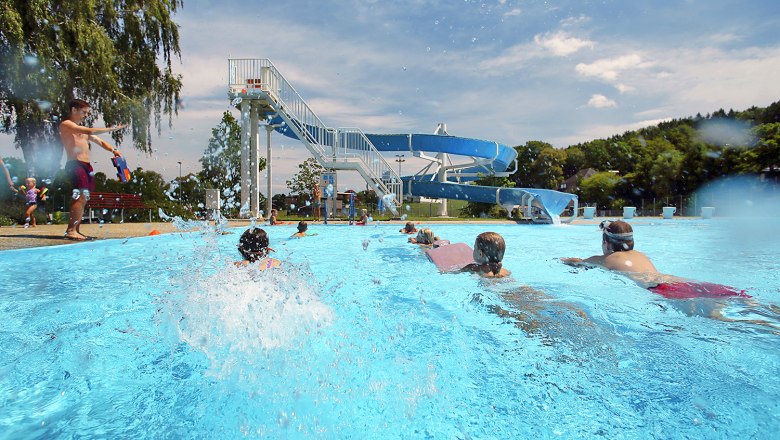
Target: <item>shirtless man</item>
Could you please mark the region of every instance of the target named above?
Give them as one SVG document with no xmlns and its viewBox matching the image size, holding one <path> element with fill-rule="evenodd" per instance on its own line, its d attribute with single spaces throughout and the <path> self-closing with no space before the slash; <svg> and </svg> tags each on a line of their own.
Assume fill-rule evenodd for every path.
<svg viewBox="0 0 780 440">
<path fill-rule="evenodd" d="M 610 222 L 606 221 L 599 226 L 602 230 L 602 249 L 603 255 L 595 255 L 585 259 L 577 258 L 562 258 L 561 261 L 566 264 L 577 267 L 592 267 L 597 266 L 623 273 L 642 287 L 647 288 L 652 287 L 662 282 L 676 281 L 681 279 L 664 274 L 660 274 L 646 255 L 634 250 L 633 229 L 628 223 L 621 221 Z"/>
<path fill-rule="evenodd" d="M 73 189 L 73 198 L 70 208 L 70 218 L 65 237 L 74 240 L 87 240 L 88 238 L 79 232 L 81 220 L 87 202 L 90 196 L 90 192 L 94 190 L 94 173 L 90 161 L 90 141 L 113 153 L 114 156 L 121 156 L 120 152 L 110 144 L 94 135 L 124 129 L 126 125 L 107 128 L 89 128 L 81 125 L 90 112 L 90 105 L 85 101 L 75 98 L 70 104 L 70 116 L 59 125 L 60 136 L 68 159 L 65 168 L 70 177 Z"/>
</svg>

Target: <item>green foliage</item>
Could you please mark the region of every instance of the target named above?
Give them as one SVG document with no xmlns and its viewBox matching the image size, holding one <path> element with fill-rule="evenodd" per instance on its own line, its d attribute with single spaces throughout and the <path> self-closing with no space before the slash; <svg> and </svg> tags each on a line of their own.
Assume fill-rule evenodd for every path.
<svg viewBox="0 0 780 440">
<path fill-rule="evenodd" d="M 133 194 L 140 195 L 145 204 L 152 207 L 152 221 L 164 220 L 159 211 L 161 210 L 165 216 L 172 217 L 192 218 L 195 214 L 189 207 L 179 201 L 175 194 L 171 189 L 171 185 L 157 172 L 143 169 L 139 167 L 131 173 L 133 178 L 127 182 L 121 182 L 117 179 L 109 179 L 102 173 L 95 173 L 95 192 Z M 146 210 L 133 210 L 125 218 L 131 220 L 148 221 L 148 214 Z"/>
<path fill-rule="evenodd" d="M 196 175 L 196 180 L 190 179 L 191 183 L 200 182 L 199 190 L 203 192 L 186 190 L 189 183 L 184 182 L 185 188 L 184 193 L 189 195 L 193 201 L 201 201 L 205 199 L 205 189 L 220 189 L 221 206 L 224 214 L 229 217 L 237 215 L 240 208 L 241 150 L 241 129 L 239 124 L 229 111 L 225 111 L 218 125 L 212 129 L 212 135 L 200 161 L 203 169 Z M 257 170 L 261 171 L 265 169 L 266 163 L 264 158 L 260 158 Z M 265 205 L 265 197 L 261 194 L 260 207 Z"/>
<path fill-rule="evenodd" d="M 469 203 L 460 210 L 459 215 L 470 217 L 484 217 L 507 218 L 507 211 L 500 206 L 493 203 L 467 202 Z M 502 187 L 511 188 L 516 186 L 516 183 L 509 178 L 493 176 L 484 176 L 475 181 L 475 185 Z"/>
<path fill-rule="evenodd" d="M 620 178 L 613 187 L 612 199 L 592 199 L 588 197 L 600 197 L 601 191 L 609 186 L 602 180 L 598 190 L 588 192 L 583 189 L 578 193 L 581 202 L 596 202 L 606 208 L 619 209 L 618 199 L 637 206 L 642 198 L 661 198 L 679 194 L 690 194 L 709 181 L 727 175 L 768 171 L 773 176 L 780 165 L 780 101 L 765 108 L 752 107 L 742 112 L 719 109 L 711 114 L 662 122 L 657 125 L 603 139 L 599 139 L 571 146 L 564 150 L 563 175 L 568 178 L 581 169 L 593 168 L 599 171 L 618 171 Z M 523 186 L 527 183 L 545 184 L 536 178 L 542 174 L 535 162 L 541 155 L 540 143 L 534 143 L 535 155 L 525 154 L 532 161 L 522 169 L 528 173 L 522 178 L 512 178 Z M 553 168 L 558 163 L 548 160 Z"/>
<path fill-rule="evenodd" d="M 583 180 L 579 185 L 583 199 L 592 203 L 596 203 L 598 207 L 605 208 L 611 207 L 614 199 L 615 190 L 620 180 L 614 173 L 606 172 L 600 172 Z"/>
<path fill-rule="evenodd" d="M 564 180 L 564 170 L 567 160 L 567 153 L 563 150 L 557 149 L 547 143 L 536 141 L 530 141 L 524 145 L 515 148 L 518 153 L 518 170 L 510 176 L 510 180 L 519 188 L 536 188 L 557 189 Z"/>
<path fill-rule="evenodd" d="M 291 195 L 296 196 L 299 203 L 307 200 L 311 200 L 313 196 L 313 187 L 317 184 L 324 169 L 314 158 L 308 158 L 302 163 L 298 165 L 299 172 L 294 175 L 291 180 L 286 181 L 287 186 L 291 191 Z"/>
<path fill-rule="evenodd" d="M 173 73 L 171 66 L 173 57 L 180 54 L 178 28 L 171 17 L 184 2 L 180 0 L 52 0 L 20 1 L 2 0 L 0 4 L 0 122 L 4 131 L 15 133 L 17 147 L 22 148 L 27 162 L 35 164 L 36 170 L 49 164 L 46 173 L 53 173 L 63 151 L 57 137 L 56 122 L 69 113 L 68 102 L 76 96 L 91 103 L 95 111 L 89 123 L 101 115 L 107 124 L 129 123 L 134 145 L 145 152 L 151 151 L 152 119 L 159 134 L 161 115 L 168 115 L 170 126 L 181 87 L 181 77 Z M 120 142 L 126 131 L 112 133 L 116 142 Z"/>
</svg>

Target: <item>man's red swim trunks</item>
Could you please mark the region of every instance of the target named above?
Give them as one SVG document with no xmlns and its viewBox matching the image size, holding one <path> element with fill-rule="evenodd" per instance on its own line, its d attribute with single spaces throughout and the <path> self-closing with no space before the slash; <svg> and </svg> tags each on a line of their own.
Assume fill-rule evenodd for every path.
<svg viewBox="0 0 780 440">
<path fill-rule="evenodd" d="M 684 299 L 704 297 L 734 297 L 751 298 L 747 295 L 744 290 L 739 291 L 731 287 L 718 284 L 703 282 L 693 282 L 689 283 L 682 282 L 678 283 L 664 283 L 647 289 L 653 292 L 660 294 L 666 298 L 675 299 Z"/>
<path fill-rule="evenodd" d="M 71 160 L 66 163 L 65 168 L 71 179 L 72 188 L 81 190 L 86 189 L 90 191 L 94 191 L 94 176 L 93 169 L 90 163 L 75 160 Z"/>
</svg>

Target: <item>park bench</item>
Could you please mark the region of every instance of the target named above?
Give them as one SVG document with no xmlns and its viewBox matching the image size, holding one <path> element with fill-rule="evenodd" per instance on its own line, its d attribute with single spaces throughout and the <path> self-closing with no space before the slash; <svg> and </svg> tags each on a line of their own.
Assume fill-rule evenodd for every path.
<svg viewBox="0 0 780 440">
<path fill-rule="evenodd" d="M 151 224 L 152 212 L 152 207 L 145 205 L 140 196 L 133 194 L 112 193 L 98 192 L 92 192 L 90 199 L 84 208 L 88 210 L 89 216 L 89 222 L 92 223 L 93 215 L 93 209 L 108 209 L 112 210 L 117 209 L 121 211 L 121 221 L 124 222 L 124 209 L 148 209 L 149 213 L 149 221 Z"/>
</svg>

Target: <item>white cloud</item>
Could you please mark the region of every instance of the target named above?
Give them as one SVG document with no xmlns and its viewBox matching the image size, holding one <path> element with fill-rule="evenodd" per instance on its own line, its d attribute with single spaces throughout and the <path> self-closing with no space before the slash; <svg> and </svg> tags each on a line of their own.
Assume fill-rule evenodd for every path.
<svg viewBox="0 0 780 440">
<path fill-rule="evenodd" d="M 506 12 L 503 14 L 503 18 L 522 15 L 522 10 L 518 8 L 515 8 L 511 10 Z"/>
<path fill-rule="evenodd" d="M 637 69 L 644 69 L 652 66 L 652 63 L 646 62 L 642 62 L 641 56 L 637 54 L 631 54 L 609 59 L 601 59 L 589 64 L 581 63 L 576 65 L 575 69 L 580 75 L 591 77 L 596 77 L 609 82 L 616 80 L 621 73 L 626 70 Z"/>
<path fill-rule="evenodd" d="M 615 84 L 615 88 L 622 94 L 628 93 L 633 91 L 636 90 L 635 87 L 620 83 L 616 85 Z"/>
<path fill-rule="evenodd" d="M 612 100 L 601 94 L 593 94 L 589 100 L 587 104 L 588 107 L 599 108 L 604 108 L 617 107 L 617 103 L 613 100 Z"/>
<path fill-rule="evenodd" d="M 671 117 L 648 120 L 644 120 L 622 124 L 612 124 L 586 125 L 573 134 L 565 136 L 550 139 L 549 142 L 558 147 L 564 147 L 575 144 L 601 138 L 605 138 L 628 131 L 636 130 L 646 127 L 656 125 L 661 122 L 667 121 L 672 119 Z"/>
<path fill-rule="evenodd" d="M 726 43 L 737 41 L 741 39 L 741 37 L 737 35 L 730 33 L 718 33 L 720 34 L 715 34 L 710 37 L 710 41 L 717 44 Z"/>
<path fill-rule="evenodd" d="M 575 17 L 569 17 L 561 20 L 560 23 L 561 27 L 570 27 L 585 23 L 590 21 L 590 18 L 584 15 L 582 15 Z"/>
<path fill-rule="evenodd" d="M 542 47 L 551 52 L 557 56 L 566 56 L 576 52 L 585 47 L 594 47 L 594 42 L 588 40 L 584 40 L 574 37 L 569 36 L 566 32 L 559 31 L 554 33 L 538 34 L 534 37 L 534 41 L 537 45 Z"/>
</svg>

